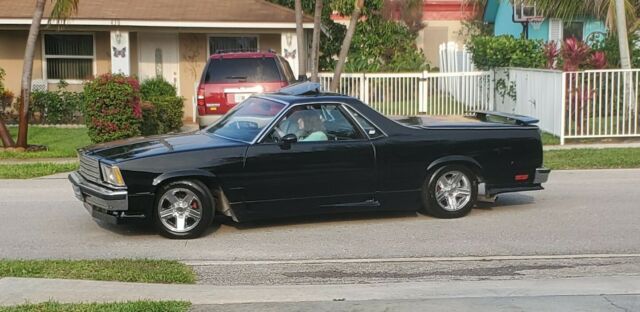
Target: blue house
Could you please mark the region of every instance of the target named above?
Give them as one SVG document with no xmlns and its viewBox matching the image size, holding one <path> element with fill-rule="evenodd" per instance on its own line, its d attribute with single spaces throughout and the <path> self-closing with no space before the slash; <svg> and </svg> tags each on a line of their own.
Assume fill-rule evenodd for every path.
<svg viewBox="0 0 640 312">
<path fill-rule="evenodd" d="M 540 25 L 529 25 L 528 35 L 529 39 L 539 39 L 546 42 L 552 40 L 559 42 L 570 37 L 575 37 L 581 40 L 588 40 L 592 34 L 601 34 L 607 31 L 605 24 L 601 21 L 593 18 L 584 18 L 571 21 L 564 21 L 560 19 L 552 18 L 546 18 Z M 511 35 L 518 38 L 523 34 L 523 25 L 513 21 L 513 0 L 488 0 L 484 12 L 484 22 L 494 24 L 494 35 Z"/>
</svg>

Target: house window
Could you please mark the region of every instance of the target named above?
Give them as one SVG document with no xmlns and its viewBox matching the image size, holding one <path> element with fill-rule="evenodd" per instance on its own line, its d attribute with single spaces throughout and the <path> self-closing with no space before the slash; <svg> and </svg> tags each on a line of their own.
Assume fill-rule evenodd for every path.
<svg viewBox="0 0 640 312">
<path fill-rule="evenodd" d="M 94 75 L 93 66 L 95 57 L 94 48 L 93 35 L 77 34 L 44 34 L 44 49 L 45 53 L 47 79 L 56 80 L 84 80 L 89 79 Z"/>
<path fill-rule="evenodd" d="M 258 51 L 258 38 L 254 36 L 234 37 L 215 36 L 209 38 L 209 44 L 210 54 L 213 54 L 217 52 L 224 51 L 230 52 L 235 51 Z"/>
<path fill-rule="evenodd" d="M 581 41 L 583 40 L 584 22 L 566 22 L 564 23 L 563 32 L 563 39 L 565 40 L 568 38 L 574 37 L 579 40 Z"/>
</svg>

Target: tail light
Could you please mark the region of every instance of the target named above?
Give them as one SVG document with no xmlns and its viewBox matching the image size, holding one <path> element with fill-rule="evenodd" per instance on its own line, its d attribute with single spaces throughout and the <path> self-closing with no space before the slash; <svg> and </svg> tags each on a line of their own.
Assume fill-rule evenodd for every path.
<svg viewBox="0 0 640 312">
<path fill-rule="evenodd" d="M 205 106 L 205 89 L 203 84 L 200 84 L 198 88 L 197 97 L 197 105 L 200 106 Z"/>
<path fill-rule="evenodd" d="M 201 115 L 206 115 L 205 88 L 203 84 L 198 85 L 197 98 L 197 102 L 198 114 Z"/>
</svg>

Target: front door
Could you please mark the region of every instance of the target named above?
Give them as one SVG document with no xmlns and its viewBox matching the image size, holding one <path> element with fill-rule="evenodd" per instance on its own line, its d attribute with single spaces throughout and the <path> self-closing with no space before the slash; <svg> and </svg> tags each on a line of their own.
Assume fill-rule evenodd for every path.
<svg viewBox="0 0 640 312">
<path fill-rule="evenodd" d="M 139 77 L 141 81 L 158 77 L 162 77 L 175 86 L 179 94 L 179 53 L 178 38 L 177 34 L 155 33 L 138 33 L 139 57 Z"/>
<path fill-rule="evenodd" d="M 366 209 L 376 205 L 373 201 L 376 184 L 376 174 L 374 149 L 371 143 L 340 106 L 336 104 L 315 104 L 294 106 L 277 125 L 262 141 L 249 147 L 247 151 L 245 166 L 245 201 L 248 212 L 263 217 L 275 214 L 293 215 L 348 211 L 355 209 Z M 298 141 L 289 145 L 281 144 L 282 138 L 288 135 L 295 135 Z"/>
</svg>

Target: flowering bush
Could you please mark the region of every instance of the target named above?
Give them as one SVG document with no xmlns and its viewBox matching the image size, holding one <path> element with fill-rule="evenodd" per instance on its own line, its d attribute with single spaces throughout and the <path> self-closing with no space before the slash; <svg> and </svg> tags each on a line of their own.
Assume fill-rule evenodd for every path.
<svg viewBox="0 0 640 312">
<path fill-rule="evenodd" d="M 140 86 L 138 81 L 134 78 L 121 75 L 105 74 L 86 84 L 84 88 L 85 114 L 85 119 L 88 129 L 89 136 L 94 143 L 104 142 L 137 136 L 141 134 L 142 112 L 140 97 Z"/>
<path fill-rule="evenodd" d="M 556 42 L 557 41 L 549 41 L 548 43 L 544 44 L 543 48 L 544 50 L 544 54 L 547 60 L 546 63 L 546 68 L 549 69 L 555 69 L 556 64 L 558 56 L 560 55 L 560 51 Z"/>
</svg>

